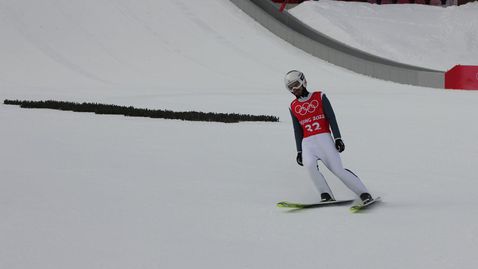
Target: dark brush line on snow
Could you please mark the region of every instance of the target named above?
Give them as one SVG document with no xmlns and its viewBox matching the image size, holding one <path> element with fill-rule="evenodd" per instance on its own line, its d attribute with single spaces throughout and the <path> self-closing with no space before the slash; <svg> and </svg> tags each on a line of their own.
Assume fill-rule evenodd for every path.
<svg viewBox="0 0 478 269">
<path fill-rule="evenodd" d="M 133 117 L 143 117 L 169 119 L 192 121 L 220 122 L 227 123 L 237 123 L 243 121 L 255 121 L 278 122 L 279 118 L 274 116 L 241 114 L 231 113 L 218 113 L 208 112 L 186 111 L 180 112 L 168 110 L 155 110 L 151 109 L 135 108 L 131 106 L 120 106 L 108 104 L 88 103 L 79 103 L 49 100 L 45 101 L 31 101 L 9 100 L 4 100 L 4 104 L 9 105 L 18 105 L 23 108 L 30 108 L 51 109 L 67 111 L 82 112 L 92 112 L 98 114 L 117 115 L 121 115 Z"/>
</svg>

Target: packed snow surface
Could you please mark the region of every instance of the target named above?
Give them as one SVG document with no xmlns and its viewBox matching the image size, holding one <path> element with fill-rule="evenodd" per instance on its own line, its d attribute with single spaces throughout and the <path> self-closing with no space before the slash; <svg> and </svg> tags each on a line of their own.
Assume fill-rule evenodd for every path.
<svg viewBox="0 0 478 269">
<path fill-rule="evenodd" d="M 478 92 L 423 88 L 381 81 L 357 74 L 316 59 L 274 36 L 226 0 L 191 1 L 123 0 L 44 1 L 2 0 L 0 4 L 0 99 L 87 101 L 149 108 L 277 115 L 282 120 L 277 123 L 207 123 L 100 115 L 49 110 L 29 110 L 0 104 L 0 268 L 23 269 L 240 268 L 356 268 L 360 269 L 407 268 L 475 268 L 478 249 L 478 220 L 476 162 L 478 155 L 476 145 Z M 346 147 L 341 155 L 345 166 L 359 175 L 373 194 L 383 197 L 381 204 L 363 214 L 350 214 L 347 206 L 295 211 L 281 210 L 274 205 L 279 201 L 315 202 L 320 198 L 304 169 L 295 163 L 296 153 L 288 105 L 293 98 L 284 88 L 283 77 L 291 68 L 305 71 L 310 90 L 322 89 L 332 101 Z M 319 164 L 338 199 L 355 197 L 341 182 Z M 395 57 L 410 59 L 409 52 L 394 38 L 383 37 L 381 45 L 396 52 Z M 399 5 L 407 19 L 424 7 Z M 422 32 L 424 38 L 442 35 L 441 27 L 432 27 Z M 446 17 L 473 23 L 475 15 L 464 12 L 457 16 Z M 350 33 L 354 34 L 356 16 L 353 12 L 348 16 Z M 400 32 L 399 39 L 412 41 L 418 36 Z M 460 47 L 462 53 L 474 53 L 468 45 Z M 436 8 L 437 17 L 446 11 Z M 474 4 L 464 7 L 476 10 Z"/>
</svg>

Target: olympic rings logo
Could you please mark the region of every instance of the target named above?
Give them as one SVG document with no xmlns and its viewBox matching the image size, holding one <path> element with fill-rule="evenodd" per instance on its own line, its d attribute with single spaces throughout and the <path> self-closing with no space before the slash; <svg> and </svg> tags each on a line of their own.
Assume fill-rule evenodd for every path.
<svg viewBox="0 0 478 269">
<path fill-rule="evenodd" d="M 300 115 L 303 116 L 307 114 L 308 113 L 313 113 L 319 107 L 319 103 L 317 100 L 313 100 L 309 103 L 305 103 L 299 106 L 296 106 L 295 108 L 295 112 Z"/>
</svg>

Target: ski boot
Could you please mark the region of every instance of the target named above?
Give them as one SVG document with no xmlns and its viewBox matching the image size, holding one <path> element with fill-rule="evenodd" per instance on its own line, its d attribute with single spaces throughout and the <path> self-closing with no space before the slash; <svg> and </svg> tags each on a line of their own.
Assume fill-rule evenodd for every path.
<svg viewBox="0 0 478 269">
<path fill-rule="evenodd" d="M 374 200 L 370 194 L 368 193 L 363 193 L 360 195 L 360 199 L 361 199 L 363 204 L 365 205 L 373 201 Z"/>
<path fill-rule="evenodd" d="M 326 202 L 337 201 L 328 193 L 322 193 L 321 196 L 321 201 L 319 202 Z"/>
</svg>

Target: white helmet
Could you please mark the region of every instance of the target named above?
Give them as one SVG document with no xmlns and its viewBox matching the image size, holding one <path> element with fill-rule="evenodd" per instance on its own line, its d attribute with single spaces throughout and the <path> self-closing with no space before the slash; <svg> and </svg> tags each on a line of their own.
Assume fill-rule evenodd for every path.
<svg viewBox="0 0 478 269">
<path fill-rule="evenodd" d="M 287 89 L 291 92 L 295 89 L 300 88 L 298 87 L 303 86 L 305 89 L 307 86 L 307 82 L 303 73 L 299 71 L 295 70 L 290 70 L 286 75 L 284 79 L 284 82 Z"/>
</svg>

